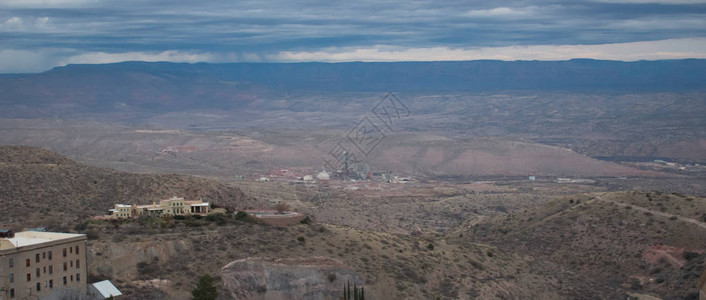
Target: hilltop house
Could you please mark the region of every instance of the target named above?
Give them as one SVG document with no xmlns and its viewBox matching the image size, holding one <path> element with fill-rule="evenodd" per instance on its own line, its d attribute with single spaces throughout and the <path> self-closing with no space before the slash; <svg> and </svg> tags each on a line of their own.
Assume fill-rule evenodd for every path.
<svg viewBox="0 0 706 300">
<path fill-rule="evenodd" d="M 134 204 L 130 205 L 122 204 L 115 204 L 115 209 L 110 209 L 107 218 L 133 218 L 141 216 L 165 216 L 188 215 L 207 215 L 210 211 L 210 204 L 201 200 L 187 200 L 174 196 L 173 198 L 169 199 L 160 200 L 158 204 L 153 202 L 152 204 L 142 205 L 138 205 Z"/>
</svg>

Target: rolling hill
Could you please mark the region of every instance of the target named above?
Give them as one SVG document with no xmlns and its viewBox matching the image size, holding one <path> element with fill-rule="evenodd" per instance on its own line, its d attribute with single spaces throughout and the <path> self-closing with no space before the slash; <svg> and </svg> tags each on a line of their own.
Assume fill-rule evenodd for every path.
<svg viewBox="0 0 706 300">
<path fill-rule="evenodd" d="M 76 219 L 105 214 L 116 203 L 147 203 L 176 195 L 192 199 L 202 198 L 206 201 L 219 205 L 240 208 L 257 205 L 259 201 L 245 194 L 237 188 L 201 178 L 171 174 L 156 175 L 127 173 L 79 164 L 55 153 L 38 148 L 21 146 L 1 146 L 0 151 L 0 204 L 7 209 L 3 209 L 3 222 L 10 218 L 24 226 L 54 225 L 59 226 L 71 223 Z"/>
<path fill-rule="evenodd" d="M 593 285 L 601 298 L 614 298 L 616 293 L 647 293 L 666 299 L 696 299 L 698 278 L 704 269 L 706 245 L 706 198 L 675 194 L 632 191 L 628 192 L 600 193 L 573 196 L 553 201 L 537 207 L 483 222 L 469 223 L 456 229 L 449 237 L 457 241 L 489 243 L 498 247 L 512 249 L 517 253 L 556 263 L 561 268 L 584 278 L 589 285 Z"/>
</svg>

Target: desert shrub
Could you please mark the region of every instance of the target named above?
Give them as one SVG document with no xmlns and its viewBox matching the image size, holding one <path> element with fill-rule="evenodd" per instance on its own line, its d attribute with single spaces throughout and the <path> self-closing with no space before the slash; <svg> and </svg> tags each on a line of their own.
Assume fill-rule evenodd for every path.
<svg viewBox="0 0 706 300">
<path fill-rule="evenodd" d="M 193 218 L 187 218 L 184 222 L 185 225 L 189 227 L 197 227 L 202 225 L 202 222 L 199 222 L 197 219 Z"/>
<path fill-rule="evenodd" d="M 639 291 L 642 290 L 642 285 L 639 280 L 633 280 L 631 283 L 631 290 Z"/>
<path fill-rule="evenodd" d="M 690 260 L 698 257 L 699 255 L 698 253 L 689 251 L 685 251 L 684 253 L 684 257 L 686 260 Z"/>
<path fill-rule="evenodd" d="M 280 214 L 284 213 L 284 212 L 289 210 L 290 208 L 290 206 L 286 203 L 282 202 L 278 202 L 273 208 Z"/>
<path fill-rule="evenodd" d="M 297 237 L 297 240 L 300 242 L 304 243 L 305 241 L 305 237 L 301 236 Z"/>
<path fill-rule="evenodd" d="M 133 235 L 141 233 L 142 229 L 139 225 L 135 224 L 127 224 L 123 226 L 123 227 L 128 234 Z"/>
<path fill-rule="evenodd" d="M 248 216 L 248 214 L 242 211 L 238 211 L 235 215 L 235 219 L 241 221 L 246 220 Z"/>
<path fill-rule="evenodd" d="M 146 279 L 155 278 L 159 276 L 162 272 L 160 267 L 158 264 L 158 259 L 155 259 L 151 262 L 139 262 L 137 265 L 137 269 L 139 274 L 142 279 Z"/>
<path fill-rule="evenodd" d="M 427 245 L 427 249 L 430 250 L 434 250 L 434 245 L 431 243 L 430 243 Z"/>
<path fill-rule="evenodd" d="M 123 241 L 124 239 L 124 234 L 122 233 L 118 233 L 114 235 L 112 241 L 116 243 L 119 243 Z"/>
<path fill-rule="evenodd" d="M 225 225 L 227 221 L 226 218 L 226 216 L 220 213 L 215 213 L 217 214 L 209 214 L 205 219 L 210 222 L 214 222 L 218 225 Z"/>
<path fill-rule="evenodd" d="M 196 288 L 192 291 L 192 295 L 194 300 L 214 300 L 218 298 L 218 293 L 216 288 L 214 284 L 214 280 L 210 275 L 205 275 L 200 277 Z"/>
<path fill-rule="evenodd" d="M 82 223 L 79 223 L 74 226 L 74 230 L 78 232 L 79 232 L 83 231 L 87 229 L 87 224 L 84 222 L 80 222 Z"/>
<path fill-rule="evenodd" d="M 85 232 L 86 236 L 87 236 L 88 240 L 98 240 L 100 237 L 99 233 L 95 230 L 89 230 Z"/>
<path fill-rule="evenodd" d="M 311 220 L 308 216 L 306 217 L 302 220 L 300 222 L 301 224 L 305 224 L 307 225 L 311 223 Z"/>
<path fill-rule="evenodd" d="M 486 252 L 486 255 L 489 257 L 493 257 L 493 252 L 489 250 Z"/>
</svg>

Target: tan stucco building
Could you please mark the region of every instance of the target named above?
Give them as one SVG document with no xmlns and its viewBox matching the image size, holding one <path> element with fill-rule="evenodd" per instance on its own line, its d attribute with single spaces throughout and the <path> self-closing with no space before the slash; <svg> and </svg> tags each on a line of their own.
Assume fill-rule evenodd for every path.
<svg viewBox="0 0 706 300">
<path fill-rule="evenodd" d="M 210 212 L 210 204 L 201 200 L 187 200 L 174 196 L 173 198 L 169 199 L 160 200 L 158 204 L 156 203 L 145 205 L 135 205 L 115 204 L 115 207 L 109 211 L 108 217 L 121 218 L 129 218 L 138 217 L 143 215 L 148 216 L 164 216 L 187 215 L 196 214 L 205 215 Z"/>
<path fill-rule="evenodd" d="M 86 245 L 87 237 L 83 234 L 76 234 L 26 231 L 16 233 L 12 236 L 5 238 L 0 238 L 0 300 L 11 299 L 34 299 L 60 291 L 74 291 L 85 296 L 87 287 L 86 266 Z"/>
</svg>

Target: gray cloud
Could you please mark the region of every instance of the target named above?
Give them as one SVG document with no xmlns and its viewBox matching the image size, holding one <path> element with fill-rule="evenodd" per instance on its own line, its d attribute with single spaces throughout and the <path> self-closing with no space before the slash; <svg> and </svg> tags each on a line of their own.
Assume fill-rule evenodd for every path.
<svg viewBox="0 0 706 300">
<path fill-rule="evenodd" d="M 235 2 L 223 0 L 199 2 L 190 1 L 88 0 L 0 0 L 0 49 L 8 53 L 36 53 L 47 55 L 41 60 L 47 69 L 65 61 L 80 62 L 78 58 L 112 57 L 159 58 L 187 61 L 198 58 L 216 61 L 244 61 L 276 59 L 280 53 L 315 53 L 328 49 L 370 49 L 381 46 L 405 49 L 517 47 L 543 45 L 594 45 L 706 37 L 706 2 L 693 0 L 667 1 L 630 0 L 614 1 L 440 1 L 241 1 Z M 36 71 L 38 63 L 32 62 L 26 70 Z M 14 66 L 12 70 L 21 71 L 22 66 Z"/>
</svg>

